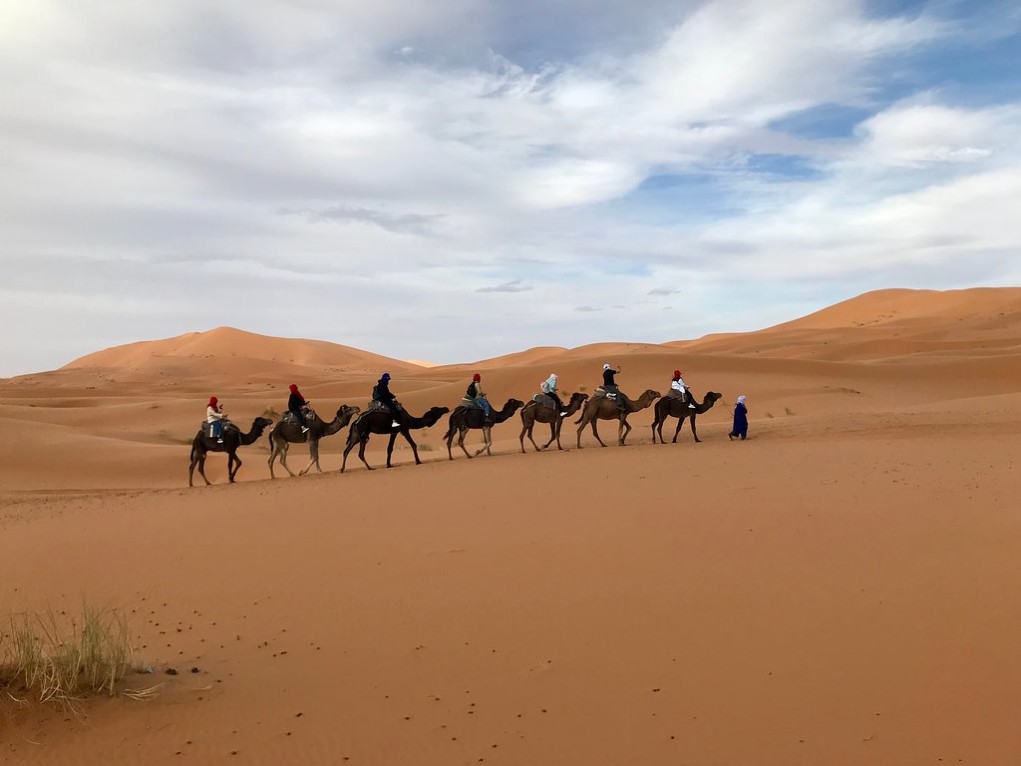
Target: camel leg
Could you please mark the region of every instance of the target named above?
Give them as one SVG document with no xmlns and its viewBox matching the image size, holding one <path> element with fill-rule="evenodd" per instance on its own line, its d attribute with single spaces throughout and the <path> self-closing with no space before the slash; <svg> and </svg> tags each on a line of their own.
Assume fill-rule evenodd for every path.
<svg viewBox="0 0 1021 766">
<path fill-rule="evenodd" d="M 467 450 L 464 444 L 464 441 L 468 431 L 467 427 L 463 429 L 459 428 L 458 431 L 458 442 L 460 447 L 466 456 L 470 459 L 473 457 Z"/>
<path fill-rule="evenodd" d="M 230 479 L 230 483 L 235 483 L 235 478 L 242 464 L 241 460 L 236 453 L 231 453 L 230 458 L 235 463 L 232 471 L 229 464 L 228 468 Z"/>
<path fill-rule="evenodd" d="M 453 460 L 452 453 L 452 445 L 455 433 L 455 429 L 451 427 L 448 432 L 446 436 L 446 443 L 448 450 L 448 459 L 452 461 Z"/>
<path fill-rule="evenodd" d="M 343 453 L 342 464 L 340 469 L 340 473 L 343 473 L 346 467 L 346 461 L 350 452 L 353 448 L 356 442 L 352 439 L 350 437 Z"/>
<path fill-rule="evenodd" d="M 521 448 L 521 451 L 524 455 L 526 452 L 524 445 L 524 438 L 526 434 L 529 435 L 529 439 L 534 443 L 534 440 L 531 439 L 531 436 L 528 432 L 528 425 L 523 426 L 522 430 L 519 436 L 519 440 Z M 535 448 L 538 450 L 538 447 Z"/>
<path fill-rule="evenodd" d="M 271 438 L 270 440 L 270 455 L 268 461 L 269 470 L 271 475 L 271 479 L 275 479 L 274 467 L 274 463 L 277 457 L 278 447 Z"/>
<path fill-rule="evenodd" d="M 198 465 L 198 469 L 200 474 L 208 487 L 212 484 L 208 479 L 204 471 L 204 468 L 206 456 L 204 453 L 199 459 Z"/>
<path fill-rule="evenodd" d="M 299 471 L 299 475 L 304 475 L 308 473 L 314 465 L 321 474 L 322 470 L 319 466 L 318 443 L 318 439 L 313 441 L 309 441 L 309 455 L 310 459 L 308 464 L 303 470 Z"/>
<path fill-rule="evenodd" d="M 626 439 L 632 429 L 626 418 L 621 420 L 621 428 L 623 429 L 623 433 L 620 437 L 620 446 L 626 446 Z"/>
<path fill-rule="evenodd" d="M 193 487 L 193 476 L 194 470 L 200 459 L 197 453 L 193 450 L 191 457 L 191 460 L 189 468 L 189 487 Z M 208 480 L 206 483 L 208 484 Z"/>
<path fill-rule="evenodd" d="M 365 465 L 368 470 L 374 470 L 367 462 L 365 458 L 365 450 L 367 445 L 368 439 L 368 435 L 359 440 L 359 458 Z"/>
<path fill-rule="evenodd" d="M 563 449 L 560 438 L 563 423 L 563 419 L 558 416 L 556 421 L 551 424 L 555 437 L 558 449 L 558 450 L 562 451 Z"/>
<path fill-rule="evenodd" d="M 696 443 L 700 443 L 702 441 L 697 437 L 696 424 L 696 419 L 693 413 L 690 417 L 690 426 L 692 434 Z"/>
<path fill-rule="evenodd" d="M 598 433 L 597 426 L 598 418 L 594 417 L 591 422 L 591 429 L 594 436 L 602 448 L 608 446 L 604 443 L 603 443 Z"/>
<path fill-rule="evenodd" d="M 685 420 L 685 416 L 678 417 L 678 421 L 672 441 L 672 443 L 676 443 L 679 432 Z"/>
<path fill-rule="evenodd" d="M 483 432 L 483 445 L 475 453 L 476 457 L 485 452 L 491 456 L 491 452 L 488 452 L 491 441 L 490 440 L 489 428 L 483 426 L 482 430 Z"/>
<path fill-rule="evenodd" d="M 550 438 L 547 443 L 543 445 L 542 449 L 544 450 L 548 448 L 557 438 L 557 428 L 555 422 L 551 422 L 550 424 L 551 433 Z M 559 448 L 559 442 L 558 445 Z"/>
<path fill-rule="evenodd" d="M 582 433 L 588 424 L 585 420 L 585 417 L 583 413 L 582 417 L 581 422 L 577 431 L 577 448 L 579 449 L 583 448 L 581 444 L 581 439 Z"/>
<path fill-rule="evenodd" d="M 285 469 L 288 472 L 289 476 L 294 477 L 295 475 L 291 470 L 287 464 L 286 459 L 288 452 L 289 446 L 286 441 L 280 446 L 280 460 L 281 464 Z"/>
<path fill-rule="evenodd" d="M 410 434 L 410 430 L 404 430 L 400 433 L 402 433 L 412 449 L 416 464 L 420 465 L 422 461 L 420 460 L 417 448 L 417 444 L 413 439 Z"/>
</svg>

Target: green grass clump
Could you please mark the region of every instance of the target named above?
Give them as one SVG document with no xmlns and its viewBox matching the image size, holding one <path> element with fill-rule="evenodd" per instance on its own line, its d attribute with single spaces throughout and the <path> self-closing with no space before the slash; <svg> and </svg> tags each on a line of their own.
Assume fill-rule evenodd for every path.
<svg viewBox="0 0 1021 766">
<path fill-rule="evenodd" d="M 23 613 L 10 617 L 6 629 L 0 633 L 0 693 L 17 703 L 35 703 L 73 709 L 77 703 L 88 696 L 103 695 L 114 696 L 117 692 L 117 684 L 132 667 L 132 649 L 127 621 L 122 614 L 83 606 L 81 616 L 68 619 L 53 611 L 42 613 Z M 124 692 L 133 697 L 139 692 Z"/>
</svg>

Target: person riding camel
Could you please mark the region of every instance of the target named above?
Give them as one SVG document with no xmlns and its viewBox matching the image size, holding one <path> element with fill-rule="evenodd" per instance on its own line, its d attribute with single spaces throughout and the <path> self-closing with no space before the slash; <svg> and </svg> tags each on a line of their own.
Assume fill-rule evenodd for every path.
<svg viewBox="0 0 1021 766">
<path fill-rule="evenodd" d="M 481 384 L 481 375 L 475 372 L 471 383 L 467 389 L 466 394 L 466 399 L 470 400 L 473 405 L 483 410 L 487 419 L 492 412 L 492 407 L 487 398 Z"/>
<path fill-rule="evenodd" d="M 614 394 L 613 400 L 616 402 L 619 409 L 624 409 L 624 404 L 623 395 L 620 391 L 615 381 L 615 375 L 620 373 L 621 369 L 619 365 L 616 369 L 611 368 L 610 363 L 604 363 L 602 372 L 603 378 L 602 388 L 606 394 Z"/>
<path fill-rule="evenodd" d="M 307 433 L 309 429 L 306 422 L 305 409 L 310 404 L 300 393 L 296 384 L 291 384 L 289 387 L 288 410 L 294 417 L 301 427 L 301 433 Z"/>
<path fill-rule="evenodd" d="M 696 409 L 696 405 L 690 391 L 683 380 L 681 371 L 675 370 L 672 377 L 670 396 L 674 398 L 679 398 L 682 402 L 686 401 L 689 408 Z"/>
<path fill-rule="evenodd" d="M 373 390 L 372 396 L 373 400 L 383 405 L 390 413 L 393 419 L 392 426 L 394 429 L 400 427 L 399 417 L 400 413 L 395 396 L 389 389 L 389 382 L 391 378 L 390 373 L 383 373 Z"/>
<path fill-rule="evenodd" d="M 207 405 L 206 422 L 212 426 L 211 430 L 213 435 L 219 444 L 224 443 L 222 438 L 223 430 L 223 422 L 227 420 L 227 416 L 223 411 L 218 399 L 216 396 L 211 396 Z"/>
<path fill-rule="evenodd" d="M 565 417 L 567 413 L 557 391 L 558 381 L 558 377 L 556 373 L 552 373 L 540 386 L 540 392 L 551 398 L 555 402 L 556 409 L 560 411 L 560 416 Z"/>
</svg>

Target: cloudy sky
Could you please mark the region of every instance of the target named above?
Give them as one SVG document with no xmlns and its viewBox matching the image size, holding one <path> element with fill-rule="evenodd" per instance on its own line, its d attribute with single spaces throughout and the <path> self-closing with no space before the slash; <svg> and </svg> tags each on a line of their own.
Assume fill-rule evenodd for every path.
<svg viewBox="0 0 1021 766">
<path fill-rule="evenodd" d="M 463 362 L 538 345 L 575 345 L 601 340 L 661 341 L 766 326 L 874 288 L 1021 284 L 1021 6 L 1016 1 L 700 0 L 507 0 L 365 0 L 111 2 L 107 0 L 6 0 L 0 4 L 0 356 L 0 376 L 51 368 L 103 346 L 229 325 L 267 334 L 329 339 L 402 358 Z"/>
</svg>

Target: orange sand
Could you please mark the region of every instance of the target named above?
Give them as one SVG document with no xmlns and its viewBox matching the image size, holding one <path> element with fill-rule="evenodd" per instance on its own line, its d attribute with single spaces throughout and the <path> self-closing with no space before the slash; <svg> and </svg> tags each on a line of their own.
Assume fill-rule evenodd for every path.
<svg viewBox="0 0 1021 766">
<path fill-rule="evenodd" d="M 90 702 L 87 724 L 63 715 L 24 713 L 0 722 L 0 761 L 14 763 L 491 764 L 1017 764 L 1021 753 L 1015 717 L 1021 686 L 1021 614 L 1012 601 L 1021 577 L 1017 486 L 1021 413 L 1021 289 L 944 292 L 881 291 L 769 330 L 669 344 L 537 349 L 475 365 L 423 368 L 332 344 L 264 338 L 228 329 L 99 352 L 55 371 L 0 382 L 0 611 L 76 607 L 83 599 L 130 613 L 142 660 L 186 672 L 132 677 L 131 685 L 166 684 L 156 702 Z M 325 415 L 344 402 L 362 405 L 381 364 L 394 374 L 393 388 L 412 412 L 457 404 L 472 369 L 482 369 L 493 402 L 527 397 L 550 371 L 559 372 L 564 392 L 593 387 L 603 360 L 621 364 L 624 390 L 667 389 L 670 371 L 680 364 L 698 396 L 713 388 L 726 399 L 699 419 L 700 445 L 684 430 L 675 446 L 650 444 L 651 409 L 632 417 L 632 446 L 574 450 L 574 425 L 565 426 L 565 452 L 519 454 L 517 417 L 494 429 L 496 458 L 446 460 L 445 421 L 421 435 L 423 466 L 400 448 L 394 470 L 369 472 L 356 462 L 337 475 L 343 434 L 323 441 L 325 475 L 268 481 L 266 440 L 245 449 L 238 485 L 186 489 L 188 446 L 212 392 L 244 426 L 268 408 L 281 409 L 292 378 Z M 752 439 L 734 444 L 726 438 L 735 397 L 748 394 Z M 209 478 L 224 481 L 225 457 L 211 455 Z M 369 462 L 382 467 L 384 442 L 374 436 Z M 304 445 L 293 445 L 291 466 L 303 465 Z"/>
</svg>

